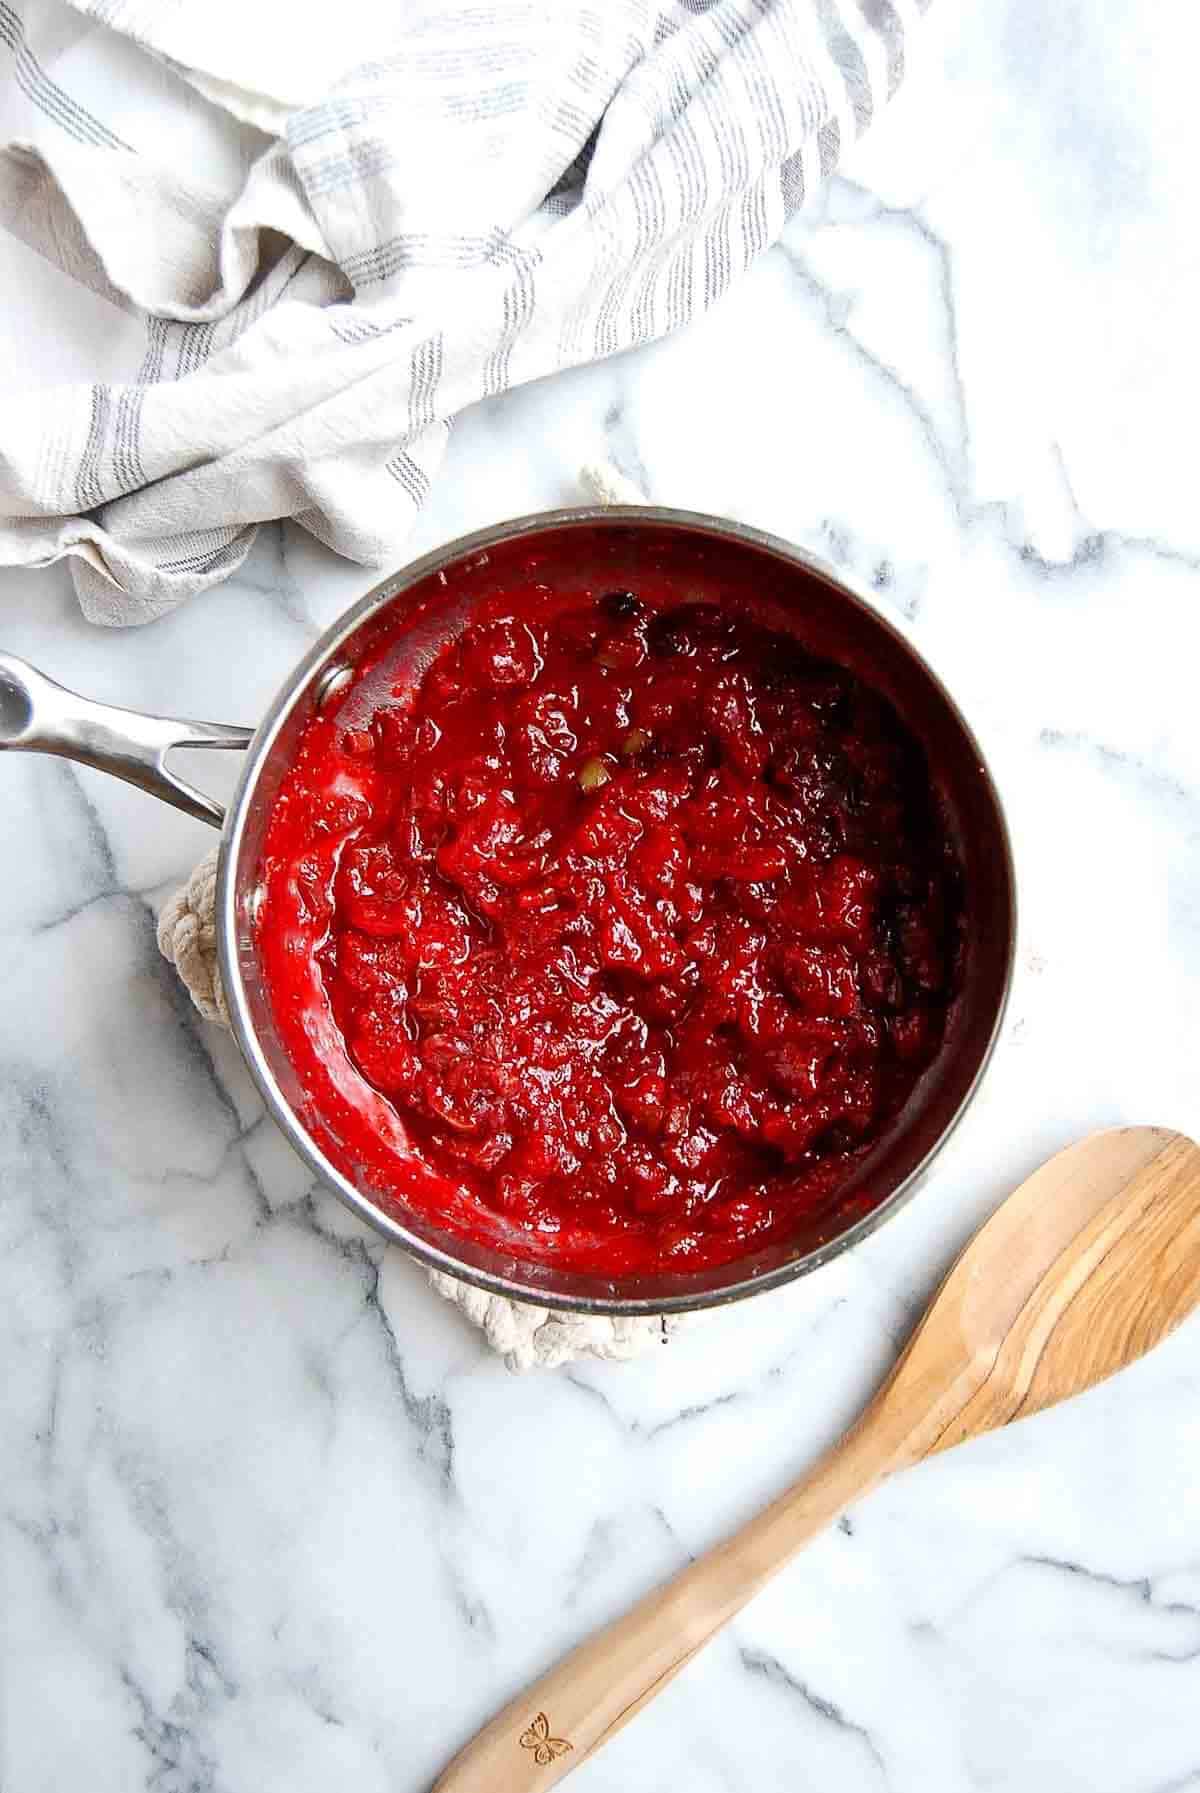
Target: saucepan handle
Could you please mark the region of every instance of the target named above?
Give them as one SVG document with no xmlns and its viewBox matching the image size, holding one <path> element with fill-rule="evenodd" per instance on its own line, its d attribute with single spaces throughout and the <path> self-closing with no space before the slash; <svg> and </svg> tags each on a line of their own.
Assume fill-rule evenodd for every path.
<svg viewBox="0 0 1200 1793">
<path fill-rule="evenodd" d="M 61 686 L 15 655 L 0 653 L 0 748 L 54 754 L 104 771 L 135 785 L 216 828 L 224 824 L 223 806 L 169 770 L 166 757 L 172 748 L 246 748 L 254 731 L 230 725 L 159 717 L 89 700 Z"/>
</svg>

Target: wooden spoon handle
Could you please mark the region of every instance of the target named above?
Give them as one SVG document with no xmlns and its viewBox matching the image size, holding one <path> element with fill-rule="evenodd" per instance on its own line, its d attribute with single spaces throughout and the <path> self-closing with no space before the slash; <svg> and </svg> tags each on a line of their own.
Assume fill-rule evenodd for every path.
<svg viewBox="0 0 1200 1793">
<path fill-rule="evenodd" d="M 434 1793 L 541 1793 L 586 1759 L 653 1698 L 803 1545 L 899 1463 L 893 1440 L 861 1423 L 803 1479 L 734 1535 L 582 1644 L 492 1719 L 454 1760 L 436 1784 Z"/>
</svg>

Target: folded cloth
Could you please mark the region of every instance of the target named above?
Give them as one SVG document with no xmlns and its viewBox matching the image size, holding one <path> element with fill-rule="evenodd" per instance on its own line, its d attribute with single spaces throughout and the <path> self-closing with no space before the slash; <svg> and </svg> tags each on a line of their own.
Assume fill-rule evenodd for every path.
<svg viewBox="0 0 1200 1793">
<path fill-rule="evenodd" d="M 430 1285 L 482 1331 L 487 1342 L 513 1370 L 556 1367 L 587 1357 L 625 1361 L 668 1343 L 680 1327 L 699 1316 L 663 1315 L 624 1318 L 570 1313 L 490 1294 L 442 1272 L 429 1272 Z M 213 848 L 197 866 L 186 884 L 172 895 L 160 914 L 157 933 L 159 949 L 175 968 L 204 1020 L 229 1027 L 229 1015 L 219 970 L 214 919 L 218 850 Z M 584 498 L 600 504 L 644 503 L 644 493 L 608 462 L 581 467 L 578 480 Z"/>
<path fill-rule="evenodd" d="M 32 299 L 0 370 L 0 562 L 40 566 L 68 554 L 85 614 L 109 625 L 149 620 L 235 570 L 262 520 L 291 516 L 336 550 L 364 564 L 391 563 L 440 458 L 451 416 L 481 396 L 661 335 L 705 309 L 769 243 L 901 79 L 910 27 L 927 0 L 379 0 L 347 0 L 320 12 L 264 0 L 0 0 L 0 222 L 110 304 L 102 380 L 38 383 L 74 328 L 82 337 L 56 364 L 95 367 L 96 299 L 64 316 Z M 22 295 L 8 293 L 3 303 L 12 332 Z"/>
<path fill-rule="evenodd" d="M 455 1304 L 469 1321 L 479 1327 L 490 1347 L 502 1357 L 510 1369 L 552 1368 L 587 1357 L 614 1360 L 627 1360 L 664 1345 L 691 1316 L 608 1317 L 559 1311 L 485 1292 L 442 1272 L 430 1271 L 429 1281 L 438 1294 Z M 228 1027 L 229 1018 L 217 962 L 214 916 L 217 852 L 214 848 L 198 865 L 186 885 L 169 899 L 158 920 L 158 944 L 165 958 L 172 961 L 203 1019 Z"/>
</svg>

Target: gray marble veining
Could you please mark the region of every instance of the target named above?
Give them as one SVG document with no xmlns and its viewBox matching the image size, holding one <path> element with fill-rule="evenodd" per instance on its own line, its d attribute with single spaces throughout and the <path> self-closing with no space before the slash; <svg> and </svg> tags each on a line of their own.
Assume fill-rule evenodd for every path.
<svg viewBox="0 0 1200 1793">
<path fill-rule="evenodd" d="M 650 1361 L 510 1378 L 409 1265 L 315 1189 L 265 1117 L 228 1040 L 199 1022 L 153 946 L 153 914 L 211 840 L 204 829 L 88 772 L 33 758 L 0 761 L 5 847 L 0 918 L 0 1784 L 12 1793 L 420 1791 L 477 1724 L 552 1658 L 746 1514 L 834 1436 L 887 1367 L 940 1272 L 977 1222 L 1041 1156 L 1092 1126 L 1147 1118 L 1200 1132 L 1196 1068 L 1200 994 L 1200 545 L 1193 436 L 1200 274 L 1193 192 L 1200 133 L 1192 92 L 1200 31 L 1188 8 L 1068 4 L 1051 15 L 989 0 L 933 9 L 922 54 L 894 107 L 840 180 L 714 313 L 668 343 L 508 395 L 461 420 L 412 551 L 501 516 L 573 499 L 578 466 L 608 454 L 658 501 L 725 512 L 813 546 L 907 625 L 958 695 L 993 757 L 1014 822 L 1024 903 L 1020 972 L 1005 1040 L 979 1102 L 921 1195 L 866 1245 L 799 1285 L 702 1321 Z M 743 1793 L 835 1786 L 864 1793 L 1180 1793 L 1200 1780 L 1200 1321 L 1115 1384 L 885 1487 L 824 1537 L 578 1778 L 579 1789 Z M 370 581 L 292 530 L 267 529 L 238 577 L 147 630 L 111 636 L 82 624 L 63 573 L 0 573 L 0 643 L 81 689 L 117 702 L 250 722 L 313 636 Z M 2 279 L 26 278 L 27 251 L 0 241 Z M 43 270 L 46 303 L 71 300 Z"/>
</svg>

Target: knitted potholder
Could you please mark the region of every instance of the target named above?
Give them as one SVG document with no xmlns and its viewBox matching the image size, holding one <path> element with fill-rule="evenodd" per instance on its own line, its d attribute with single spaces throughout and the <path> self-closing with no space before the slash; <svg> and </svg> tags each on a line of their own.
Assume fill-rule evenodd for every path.
<svg viewBox="0 0 1200 1793">
<path fill-rule="evenodd" d="M 576 1315 L 492 1295 L 440 1272 L 429 1272 L 430 1283 L 439 1294 L 457 1305 L 513 1370 L 557 1366 L 585 1356 L 624 1360 L 666 1343 L 683 1322 L 683 1316 L 617 1317 Z M 174 964 L 203 1019 L 229 1027 L 229 1017 L 217 963 L 214 912 L 217 851 L 213 849 L 197 867 L 185 886 L 167 902 L 158 923 L 158 944 L 164 956 Z M 611 465 L 583 468 L 579 482 L 589 498 L 602 503 L 644 502 L 643 494 Z"/>
<path fill-rule="evenodd" d="M 576 1315 L 492 1295 L 442 1273 L 429 1272 L 430 1283 L 439 1294 L 456 1304 L 467 1318 L 481 1329 L 489 1344 L 513 1370 L 556 1366 L 586 1356 L 622 1360 L 667 1342 L 681 1323 L 680 1316 L 627 1317 Z M 214 912 L 217 852 L 214 848 L 197 867 L 185 886 L 169 899 L 159 918 L 157 939 L 161 952 L 176 968 L 204 1020 L 228 1026 L 229 1017 L 217 962 Z"/>
</svg>

